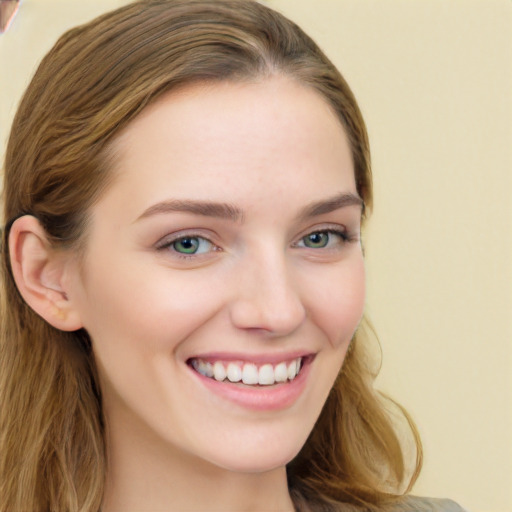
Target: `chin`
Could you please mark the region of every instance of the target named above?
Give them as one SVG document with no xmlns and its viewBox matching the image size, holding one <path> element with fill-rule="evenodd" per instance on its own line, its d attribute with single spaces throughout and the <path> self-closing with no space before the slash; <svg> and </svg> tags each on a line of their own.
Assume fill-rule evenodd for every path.
<svg viewBox="0 0 512 512">
<path fill-rule="evenodd" d="M 265 439 L 261 439 L 261 441 L 248 443 L 243 447 L 239 447 L 234 445 L 229 449 L 222 452 L 210 453 L 208 458 L 210 462 L 217 466 L 232 472 L 243 473 L 262 473 L 267 472 L 284 467 L 295 458 L 302 448 L 305 441 L 304 439 L 297 439 L 295 441 L 288 436 L 287 442 L 282 442 L 281 436 L 275 436 L 275 441 L 270 442 Z"/>
<path fill-rule="evenodd" d="M 252 474 L 257 473 L 266 473 L 286 466 L 297 454 L 300 450 L 300 447 L 299 450 L 290 453 L 282 454 L 268 454 L 268 456 L 260 453 L 256 454 L 252 457 L 248 457 L 244 461 L 239 457 L 235 460 L 230 460 L 226 459 L 218 461 L 217 465 L 231 472 Z"/>
</svg>

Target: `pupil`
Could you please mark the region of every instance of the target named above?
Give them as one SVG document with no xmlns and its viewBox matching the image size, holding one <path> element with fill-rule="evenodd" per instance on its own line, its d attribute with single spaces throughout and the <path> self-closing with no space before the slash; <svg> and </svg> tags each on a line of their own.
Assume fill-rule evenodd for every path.
<svg viewBox="0 0 512 512">
<path fill-rule="evenodd" d="M 308 245 L 311 247 L 325 247 L 327 244 L 328 238 L 326 233 L 312 233 L 307 238 L 308 242 L 307 246 Z"/>
<path fill-rule="evenodd" d="M 178 250 L 189 253 L 195 252 L 197 248 L 198 244 L 197 239 L 193 238 L 183 238 L 177 242 Z"/>
</svg>

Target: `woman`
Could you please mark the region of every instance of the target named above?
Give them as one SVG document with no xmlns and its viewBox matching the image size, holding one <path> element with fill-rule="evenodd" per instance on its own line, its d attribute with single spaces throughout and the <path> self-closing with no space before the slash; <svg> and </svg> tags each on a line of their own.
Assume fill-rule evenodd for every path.
<svg viewBox="0 0 512 512">
<path fill-rule="evenodd" d="M 405 412 L 416 446 L 411 469 L 389 411 L 372 388 L 373 372 L 365 354 L 364 263 L 359 231 L 372 202 L 369 150 L 364 122 L 347 83 L 309 37 L 284 17 L 252 1 L 146 0 L 129 5 L 65 34 L 42 62 L 23 99 L 12 128 L 6 156 L 3 258 L 1 510 L 131 511 L 150 510 L 461 510 L 452 502 L 402 497 L 415 481 L 421 465 L 421 449 L 417 433 Z"/>
</svg>

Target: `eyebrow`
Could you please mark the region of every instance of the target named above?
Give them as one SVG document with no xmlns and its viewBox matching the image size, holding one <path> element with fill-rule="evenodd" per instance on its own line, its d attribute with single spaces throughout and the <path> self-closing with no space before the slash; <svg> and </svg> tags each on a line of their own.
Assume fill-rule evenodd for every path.
<svg viewBox="0 0 512 512">
<path fill-rule="evenodd" d="M 364 202 L 358 195 L 351 193 L 342 193 L 327 199 L 313 202 L 312 202 L 303 209 L 299 215 L 299 218 L 303 219 L 307 219 L 329 213 L 345 207 L 354 206 L 358 206 L 364 211 Z"/>
<path fill-rule="evenodd" d="M 226 203 L 220 203 L 208 201 L 184 200 L 168 200 L 156 204 L 145 210 L 137 219 L 138 220 L 154 215 L 176 212 L 185 212 L 203 216 L 216 217 L 229 220 L 236 222 L 242 222 L 244 217 L 242 210 L 234 205 Z"/>
<path fill-rule="evenodd" d="M 176 212 L 185 212 L 203 216 L 214 217 L 230 220 L 234 222 L 244 222 L 244 212 L 238 207 L 232 204 L 208 201 L 186 200 L 174 200 L 170 199 L 153 205 L 144 211 L 137 219 L 137 221 L 154 215 Z M 309 204 L 299 212 L 298 218 L 303 220 L 329 213 L 348 206 L 358 206 L 364 209 L 364 202 L 359 196 L 351 193 L 342 193 L 324 200 L 315 201 Z"/>
</svg>

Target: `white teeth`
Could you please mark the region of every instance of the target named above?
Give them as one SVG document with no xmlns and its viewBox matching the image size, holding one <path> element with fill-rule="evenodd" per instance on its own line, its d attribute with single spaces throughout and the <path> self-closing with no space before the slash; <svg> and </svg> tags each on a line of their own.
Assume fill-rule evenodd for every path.
<svg viewBox="0 0 512 512">
<path fill-rule="evenodd" d="M 258 373 L 258 383 L 261 385 L 272 385 L 275 383 L 274 370 L 272 364 L 266 364 L 261 366 Z"/>
<path fill-rule="evenodd" d="M 193 360 L 192 362 L 194 369 L 203 375 L 211 378 L 214 375 L 213 370 L 211 363 L 202 361 L 200 360 Z"/>
<path fill-rule="evenodd" d="M 292 380 L 297 374 L 297 363 L 295 359 L 294 361 L 290 362 L 287 368 L 288 379 Z"/>
<path fill-rule="evenodd" d="M 226 377 L 226 371 L 223 364 L 220 362 L 216 362 L 213 366 L 213 375 L 216 381 L 223 381 Z"/>
<path fill-rule="evenodd" d="M 238 364 L 234 363 L 229 363 L 227 369 L 227 377 L 230 382 L 238 382 L 243 379 L 242 378 L 242 372 L 241 368 Z"/>
<path fill-rule="evenodd" d="M 259 377 L 258 372 L 256 365 L 252 364 L 244 364 L 242 372 L 242 379 L 243 383 L 251 385 L 258 384 Z"/>
<path fill-rule="evenodd" d="M 250 363 L 234 362 L 224 363 L 220 361 L 213 363 L 194 358 L 191 362 L 193 368 L 202 375 L 216 380 L 220 382 L 227 380 L 233 383 L 242 382 L 247 385 L 272 385 L 293 380 L 298 374 L 301 368 L 302 358 L 298 358 L 287 363 L 283 361 L 274 366 L 270 363 L 264 364 L 258 368 L 256 364 Z"/>
<path fill-rule="evenodd" d="M 205 371 L 204 375 L 211 378 L 213 377 L 214 373 L 212 364 L 208 362 L 206 362 L 205 365 Z"/>
<path fill-rule="evenodd" d="M 280 363 L 275 367 L 274 372 L 274 377 L 276 382 L 285 382 L 289 379 L 288 378 L 287 366 L 285 362 L 281 363 Z"/>
</svg>

